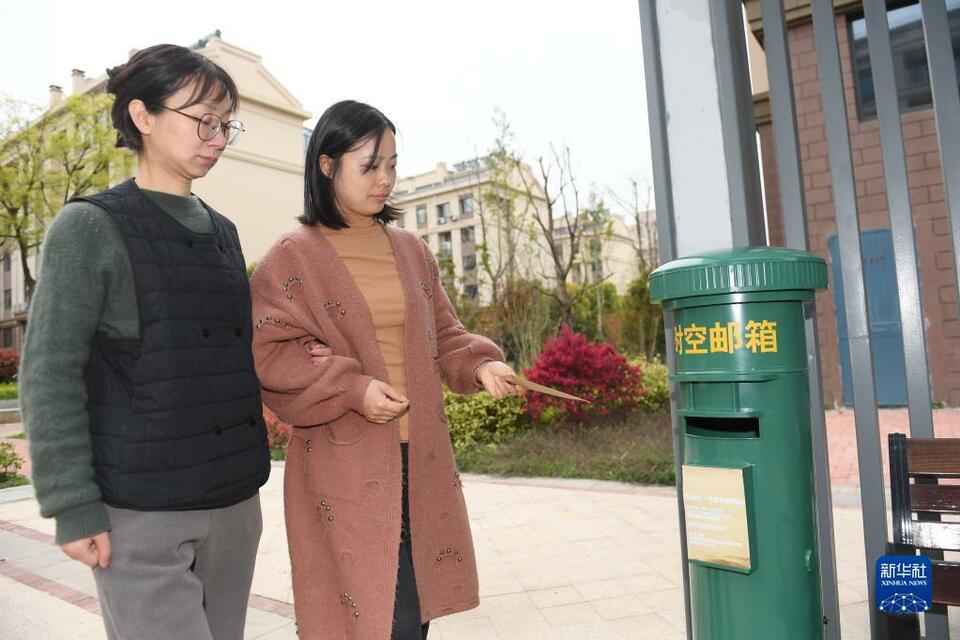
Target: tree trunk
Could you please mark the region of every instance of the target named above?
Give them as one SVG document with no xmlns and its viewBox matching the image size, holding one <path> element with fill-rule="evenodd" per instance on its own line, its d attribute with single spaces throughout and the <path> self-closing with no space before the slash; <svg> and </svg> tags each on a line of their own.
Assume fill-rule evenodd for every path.
<svg viewBox="0 0 960 640">
<path fill-rule="evenodd" d="M 30 305 L 36 284 L 36 280 L 32 275 L 29 264 L 29 248 L 26 243 L 22 238 L 18 238 L 17 243 L 19 250 L 21 265 L 23 272 L 23 278 L 25 289 L 25 300 L 28 310 Z"/>
</svg>

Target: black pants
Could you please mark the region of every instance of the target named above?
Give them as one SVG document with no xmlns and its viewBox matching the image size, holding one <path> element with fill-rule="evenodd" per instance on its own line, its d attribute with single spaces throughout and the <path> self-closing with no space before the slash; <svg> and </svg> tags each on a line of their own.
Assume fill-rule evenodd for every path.
<svg viewBox="0 0 960 640">
<path fill-rule="evenodd" d="M 396 592 L 393 630 L 390 640 L 426 640 L 430 622 L 421 625 L 420 607 L 412 558 L 412 549 L 410 537 L 408 474 L 408 447 L 406 443 L 401 443 L 401 449 L 403 466 L 402 481 L 402 515 L 401 540 L 399 548 L 399 561 Z"/>
</svg>

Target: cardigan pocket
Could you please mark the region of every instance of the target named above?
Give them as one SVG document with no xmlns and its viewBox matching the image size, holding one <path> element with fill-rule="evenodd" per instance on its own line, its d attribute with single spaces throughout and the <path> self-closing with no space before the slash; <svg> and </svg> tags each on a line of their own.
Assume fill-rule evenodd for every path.
<svg viewBox="0 0 960 640">
<path fill-rule="evenodd" d="M 325 436 L 334 444 L 341 446 L 354 445 L 360 442 L 366 435 L 371 427 L 371 424 L 364 418 L 358 414 L 349 411 L 347 414 L 327 424 L 324 429 Z"/>
</svg>

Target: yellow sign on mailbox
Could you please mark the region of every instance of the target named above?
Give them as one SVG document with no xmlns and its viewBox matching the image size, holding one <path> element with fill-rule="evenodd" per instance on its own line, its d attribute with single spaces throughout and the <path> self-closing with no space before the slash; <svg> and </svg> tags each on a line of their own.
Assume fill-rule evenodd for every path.
<svg viewBox="0 0 960 640">
<path fill-rule="evenodd" d="M 749 525 L 745 486 L 745 470 L 741 468 L 729 468 L 683 465 L 683 496 L 685 515 L 688 559 L 749 572 L 752 568 Z"/>
</svg>

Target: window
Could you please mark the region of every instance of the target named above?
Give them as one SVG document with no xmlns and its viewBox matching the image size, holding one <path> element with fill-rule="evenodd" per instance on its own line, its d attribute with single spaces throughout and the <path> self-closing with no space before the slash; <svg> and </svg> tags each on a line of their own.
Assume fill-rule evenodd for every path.
<svg viewBox="0 0 960 640">
<path fill-rule="evenodd" d="M 4 310 L 8 311 L 12 310 L 12 289 L 4 289 Z"/>
<path fill-rule="evenodd" d="M 473 244 L 475 241 L 475 227 L 471 226 L 469 227 L 465 227 L 460 229 L 461 244 Z"/>
<path fill-rule="evenodd" d="M 438 237 L 439 239 L 439 254 L 441 255 L 448 256 L 452 254 L 452 234 L 449 232 L 441 232 Z"/>
<path fill-rule="evenodd" d="M 477 262 L 476 261 L 476 254 L 462 255 L 462 267 L 463 271 L 471 271 L 476 269 Z"/>
<path fill-rule="evenodd" d="M 474 201 L 472 193 L 464 196 L 461 196 L 459 201 L 461 218 L 472 218 L 474 211 Z"/>
<path fill-rule="evenodd" d="M 420 229 L 427 227 L 427 212 L 426 205 L 417 205 L 416 210 L 417 228 Z"/>
<path fill-rule="evenodd" d="M 3 260 L 3 268 L 4 272 L 11 272 L 11 256 L 9 253 L 4 255 Z"/>
<path fill-rule="evenodd" d="M 602 261 L 596 260 L 591 264 L 592 278 L 594 282 L 599 282 L 603 277 L 603 272 Z"/>
<path fill-rule="evenodd" d="M 464 285 L 464 293 L 468 299 L 473 300 L 477 299 L 478 292 L 478 288 L 476 284 L 472 283 L 468 283 Z"/>
<path fill-rule="evenodd" d="M 13 327 L 7 327 L 2 330 L 2 348 L 13 348 Z"/>
<path fill-rule="evenodd" d="M 928 72 L 922 22 L 919 3 L 915 0 L 907 4 L 887 11 L 899 106 L 902 112 L 924 108 L 933 104 Z M 861 120 L 876 117 L 876 102 L 870 62 L 865 18 L 859 17 L 850 21 L 854 81 L 858 113 Z M 955 67 L 960 57 L 960 0 L 946 0 L 949 25 L 953 47 Z"/>
<path fill-rule="evenodd" d="M 445 202 L 440 204 L 436 206 L 437 220 L 437 224 L 440 225 L 445 224 L 451 220 L 451 210 L 449 202 Z"/>
</svg>

